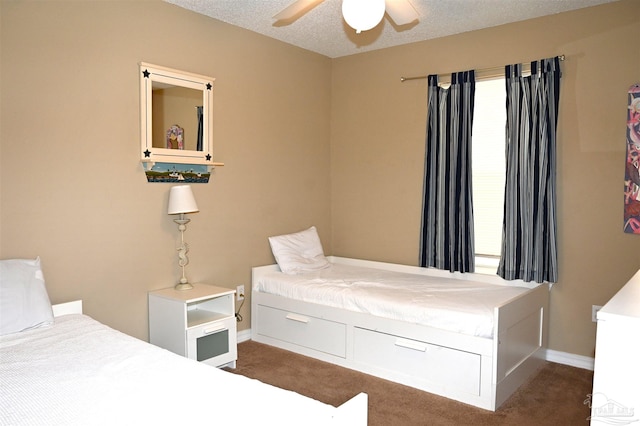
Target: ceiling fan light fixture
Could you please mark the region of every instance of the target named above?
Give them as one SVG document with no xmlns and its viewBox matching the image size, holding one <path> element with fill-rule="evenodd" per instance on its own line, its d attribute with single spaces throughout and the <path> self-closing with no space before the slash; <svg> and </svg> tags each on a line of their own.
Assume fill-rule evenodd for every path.
<svg viewBox="0 0 640 426">
<path fill-rule="evenodd" d="M 385 10 L 385 0 L 343 0 L 342 5 L 342 9 L 343 17 L 347 24 L 356 30 L 356 33 L 369 30 L 373 28 L 380 23 L 384 16 Z"/>
</svg>

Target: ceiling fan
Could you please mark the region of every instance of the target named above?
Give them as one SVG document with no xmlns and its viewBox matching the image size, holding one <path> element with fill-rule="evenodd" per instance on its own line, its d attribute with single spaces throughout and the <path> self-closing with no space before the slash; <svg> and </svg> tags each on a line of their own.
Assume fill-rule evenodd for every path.
<svg viewBox="0 0 640 426">
<path fill-rule="evenodd" d="M 397 26 L 408 24 L 418 19 L 419 15 L 409 0 L 342 0 L 342 10 L 343 16 L 348 25 L 355 29 L 357 33 L 368 30 L 376 26 L 383 18 L 385 11 Z M 294 21 L 325 0 L 296 0 L 277 14 L 272 17 L 278 21 Z"/>
</svg>

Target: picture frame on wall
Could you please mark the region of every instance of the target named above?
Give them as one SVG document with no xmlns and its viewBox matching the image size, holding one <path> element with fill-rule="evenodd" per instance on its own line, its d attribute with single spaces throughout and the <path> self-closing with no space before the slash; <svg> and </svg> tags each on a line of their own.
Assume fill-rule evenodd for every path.
<svg viewBox="0 0 640 426">
<path fill-rule="evenodd" d="M 627 123 L 626 138 L 626 156 L 624 189 L 624 233 L 640 234 L 640 82 L 630 87 L 628 94 Z"/>
</svg>

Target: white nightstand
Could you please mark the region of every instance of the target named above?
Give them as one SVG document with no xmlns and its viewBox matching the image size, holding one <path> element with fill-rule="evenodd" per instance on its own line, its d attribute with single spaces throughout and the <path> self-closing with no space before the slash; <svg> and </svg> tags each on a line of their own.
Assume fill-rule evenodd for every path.
<svg viewBox="0 0 640 426">
<path fill-rule="evenodd" d="M 150 343 L 171 351 L 179 355 L 218 367 L 228 366 L 235 369 L 237 357 L 237 337 L 234 298 L 235 290 L 227 289 L 204 284 L 193 284 L 193 289 L 180 291 L 170 288 L 150 292 L 148 296 L 149 310 L 149 329 Z"/>
</svg>

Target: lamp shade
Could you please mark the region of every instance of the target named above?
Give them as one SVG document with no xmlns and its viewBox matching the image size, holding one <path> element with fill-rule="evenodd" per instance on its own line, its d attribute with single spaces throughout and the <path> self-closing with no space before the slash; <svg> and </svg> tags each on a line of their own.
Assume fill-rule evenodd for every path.
<svg viewBox="0 0 640 426">
<path fill-rule="evenodd" d="M 355 29 L 357 33 L 371 29 L 380 23 L 384 16 L 385 10 L 385 0 L 343 0 L 342 7 L 343 18 L 349 26 Z"/>
<path fill-rule="evenodd" d="M 190 213 L 199 211 L 192 191 L 190 185 L 181 185 L 177 186 L 173 186 L 170 190 L 168 208 L 168 214 L 173 214 Z"/>
</svg>

